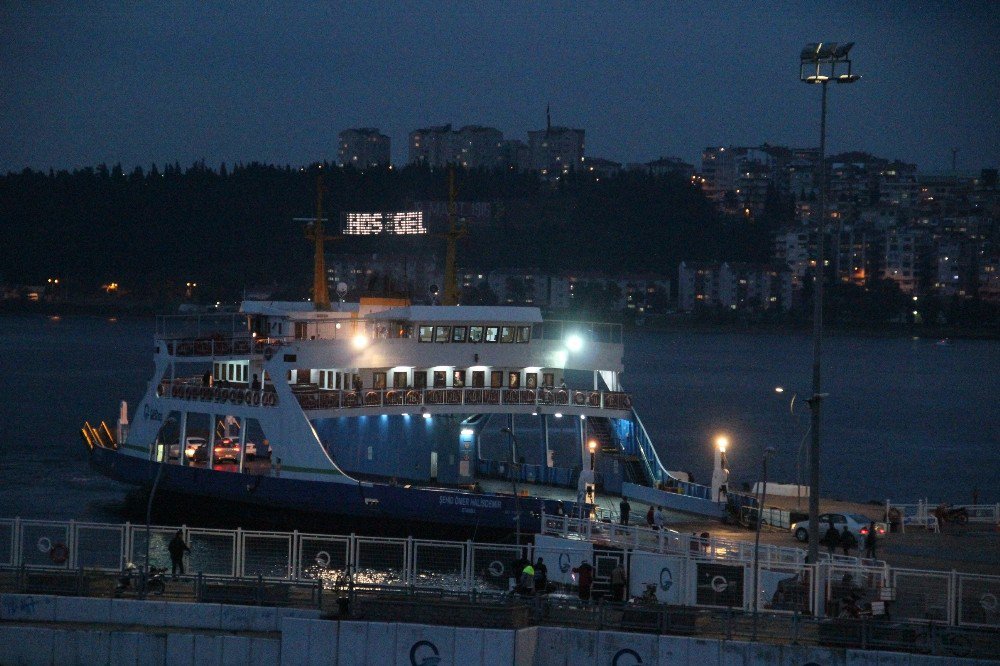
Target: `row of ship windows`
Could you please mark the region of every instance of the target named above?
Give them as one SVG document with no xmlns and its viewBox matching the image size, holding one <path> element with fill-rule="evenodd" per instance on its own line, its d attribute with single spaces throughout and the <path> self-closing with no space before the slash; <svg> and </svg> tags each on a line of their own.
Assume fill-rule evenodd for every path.
<svg viewBox="0 0 1000 666">
<path fill-rule="evenodd" d="M 531 333 L 531 326 L 479 326 L 419 325 L 418 342 L 491 343 L 526 343 L 530 341 Z"/>
<path fill-rule="evenodd" d="M 468 386 L 475 388 L 486 388 L 486 371 L 478 370 L 471 371 L 461 370 L 451 370 L 451 383 L 448 382 L 448 371 L 438 370 L 434 371 L 413 371 L 413 383 L 410 383 L 408 371 L 393 372 L 391 379 L 393 389 L 462 388 Z M 493 370 L 489 372 L 489 388 L 523 388 L 534 389 L 539 387 L 539 373 L 529 372 Z M 359 390 L 364 388 L 360 374 L 350 375 L 333 371 L 320 370 L 318 386 L 324 389 L 350 389 Z M 373 389 L 388 389 L 389 373 L 377 370 L 373 375 Z M 554 386 L 555 373 L 541 373 L 541 386 L 550 388 Z M 288 378 L 291 382 L 291 370 Z"/>
</svg>

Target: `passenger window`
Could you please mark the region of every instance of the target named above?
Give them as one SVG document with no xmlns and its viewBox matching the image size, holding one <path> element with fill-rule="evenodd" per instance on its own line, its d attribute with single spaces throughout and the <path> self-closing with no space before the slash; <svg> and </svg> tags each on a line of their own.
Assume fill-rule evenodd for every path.
<svg viewBox="0 0 1000 666">
<path fill-rule="evenodd" d="M 484 330 L 482 326 L 471 326 L 469 329 L 469 342 L 474 343 L 481 343 L 483 340 L 483 336 Z"/>
<path fill-rule="evenodd" d="M 380 390 L 386 388 L 387 374 L 386 372 L 373 372 L 373 388 Z"/>
<path fill-rule="evenodd" d="M 451 326 L 436 326 L 435 329 L 435 341 L 440 343 L 449 342 L 450 338 Z"/>
<path fill-rule="evenodd" d="M 419 389 L 425 389 L 427 386 L 427 371 L 414 371 L 414 388 Z"/>
<path fill-rule="evenodd" d="M 481 371 L 472 371 L 472 386 L 475 388 L 483 388 L 485 384 L 485 372 L 480 370 Z"/>
<path fill-rule="evenodd" d="M 465 370 L 455 370 L 453 373 L 452 387 L 456 388 L 460 388 L 464 387 L 465 383 Z"/>
<path fill-rule="evenodd" d="M 485 341 L 488 343 L 494 343 L 498 341 L 499 331 L 499 327 L 487 327 L 485 330 Z"/>
<path fill-rule="evenodd" d="M 520 372 L 513 371 L 508 373 L 508 382 L 509 388 L 514 389 L 519 388 L 520 384 Z"/>
<path fill-rule="evenodd" d="M 433 384 L 434 388 L 446 388 L 446 371 L 434 371 L 433 380 Z"/>
<path fill-rule="evenodd" d="M 517 343 L 525 343 L 530 341 L 531 333 L 531 326 L 522 326 L 517 328 Z"/>
<path fill-rule="evenodd" d="M 460 343 L 466 341 L 467 330 L 468 330 L 466 326 L 454 326 L 452 333 L 452 341 Z"/>
<path fill-rule="evenodd" d="M 433 338 L 434 326 L 423 326 L 423 325 L 419 327 L 419 342 L 432 342 Z"/>
<path fill-rule="evenodd" d="M 502 388 L 503 375 L 502 371 L 491 371 L 491 388 Z"/>
<path fill-rule="evenodd" d="M 501 328 L 501 332 L 500 343 L 510 343 L 514 342 L 515 336 L 514 327 L 506 326 Z"/>
</svg>

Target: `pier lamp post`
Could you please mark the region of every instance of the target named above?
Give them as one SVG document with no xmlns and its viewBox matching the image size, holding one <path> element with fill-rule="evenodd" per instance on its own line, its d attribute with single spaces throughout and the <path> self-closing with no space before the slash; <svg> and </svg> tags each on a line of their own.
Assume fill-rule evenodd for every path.
<svg viewBox="0 0 1000 666">
<path fill-rule="evenodd" d="M 753 617 L 752 640 L 757 641 L 758 614 L 759 598 L 760 594 L 759 587 L 759 554 L 760 536 L 762 521 L 762 513 L 766 499 L 768 472 L 768 458 L 775 451 L 774 447 L 767 447 L 764 452 L 762 462 L 762 488 L 759 497 L 756 518 L 756 530 L 753 559 L 753 603 L 752 607 Z"/>
<path fill-rule="evenodd" d="M 721 495 L 724 489 L 728 495 L 728 483 L 729 473 L 728 462 L 726 454 L 729 443 L 728 437 L 724 435 L 718 435 L 715 440 L 716 449 L 715 453 L 712 478 L 712 495 L 717 502 L 721 501 Z"/>
<path fill-rule="evenodd" d="M 594 439 L 590 439 L 588 443 L 588 448 L 590 455 L 590 470 L 595 472 L 595 460 L 597 445 L 597 441 Z"/>
<path fill-rule="evenodd" d="M 821 42 L 807 44 L 800 53 L 800 81 L 810 84 L 817 84 L 822 86 L 818 186 L 817 259 L 813 276 L 814 284 L 812 395 L 807 401 L 811 409 L 811 440 L 809 452 L 810 462 L 809 533 L 808 561 L 813 564 L 819 560 L 819 485 L 820 413 L 821 401 L 824 396 L 821 392 L 821 353 L 824 275 L 825 271 L 826 195 L 825 145 L 826 131 L 827 87 L 830 80 L 840 83 L 852 83 L 860 79 L 859 75 L 853 74 L 851 61 L 848 55 L 854 43 Z"/>
<path fill-rule="evenodd" d="M 519 448 L 517 444 L 517 439 L 511 428 L 505 427 L 499 431 L 509 435 L 511 440 L 511 474 L 514 497 L 515 511 L 516 545 L 520 546 L 520 537 L 521 533 L 520 524 L 521 516 L 520 512 L 518 488 L 517 484 L 518 468 L 516 456 L 516 450 Z"/>
</svg>

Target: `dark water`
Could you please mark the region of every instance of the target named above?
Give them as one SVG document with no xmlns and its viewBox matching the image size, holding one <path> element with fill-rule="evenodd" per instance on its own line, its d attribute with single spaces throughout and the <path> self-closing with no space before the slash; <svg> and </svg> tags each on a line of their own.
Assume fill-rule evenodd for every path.
<svg viewBox="0 0 1000 666">
<path fill-rule="evenodd" d="M 933 500 L 970 501 L 972 489 L 978 487 L 981 501 L 1000 501 L 996 479 L 1000 464 L 1000 411 L 997 404 L 1000 345 L 990 341 L 956 341 L 941 347 L 932 340 L 832 337 L 825 342 L 823 389 L 831 394 L 825 405 L 822 458 L 824 495 L 856 499 Z M 90 471 L 78 432 L 83 419 L 114 421 L 119 399 L 126 398 L 133 407 L 151 376 L 153 320 L 129 318 L 2 316 L 0 328 L 0 516 L 107 521 L 121 521 L 127 489 Z M 794 482 L 796 453 L 808 422 L 808 411 L 799 399 L 792 415 L 787 404 L 794 390 L 807 395 L 811 380 L 811 339 L 800 335 L 673 333 L 642 332 L 626 335 L 626 387 L 634 394 L 637 409 L 668 468 L 692 471 L 699 482 L 709 480 L 713 435 L 724 430 L 732 440 L 730 460 L 733 481 L 754 480 L 762 446 L 776 446 L 770 478 Z M 772 390 L 779 384 L 789 389 L 780 396 Z"/>
</svg>

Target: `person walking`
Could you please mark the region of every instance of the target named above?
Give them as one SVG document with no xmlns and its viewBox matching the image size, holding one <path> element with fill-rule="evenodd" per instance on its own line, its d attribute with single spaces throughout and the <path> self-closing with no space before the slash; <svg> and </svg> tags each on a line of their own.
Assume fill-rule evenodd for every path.
<svg viewBox="0 0 1000 666">
<path fill-rule="evenodd" d="M 620 523 L 624 526 L 628 526 L 629 522 L 629 518 L 631 507 L 626 497 L 623 497 L 620 503 Z"/>
<path fill-rule="evenodd" d="M 666 527 L 667 517 L 665 512 L 662 506 L 658 506 L 656 510 L 654 520 L 656 529 L 662 529 Z"/>
<path fill-rule="evenodd" d="M 850 556 L 850 550 L 854 549 L 858 547 L 858 542 L 856 536 L 851 532 L 846 524 L 845 524 L 840 535 L 840 544 L 843 549 L 844 555 Z"/>
<path fill-rule="evenodd" d="M 184 568 L 183 557 L 185 552 L 191 553 L 189 546 L 184 542 L 182 531 L 178 530 L 168 545 L 168 550 L 171 558 L 172 566 L 172 577 L 176 580 L 179 571 L 182 576 L 185 573 Z"/>
<path fill-rule="evenodd" d="M 865 554 L 865 558 L 877 559 L 876 553 L 877 541 L 878 541 L 876 524 L 873 520 L 869 525 L 868 532 L 865 536 L 864 542 Z"/>
<path fill-rule="evenodd" d="M 578 592 L 580 601 L 589 602 L 591 594 L 591 589 L 593 582 L 593 568 L 588 562 L 584 561 L 578 566 L 572 569 L 573 573 L 578 575 Z"/>
<path fill-rule="evenodd" d="M 827 547 L 830 555 L 833 555 L 840 542 L 840 533 L 839 533 L 831 520 L 821 543 Z"/>
<path fill-rule="evenodd" d="M 616 565 L 611 574 L 611 584 L 612 600 L 616 602 L 625 602 L 626 578 L 626 572 L 620 560 Z"/>
<path fill-rule="evenodd" d="M 653 505 L 650 505 L 646 515 L 647 526 L 651 528 L 654 526 L 654 509 Z"/>
</svg>

